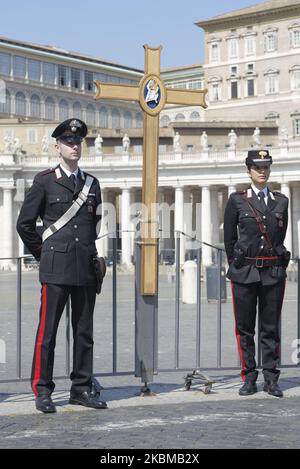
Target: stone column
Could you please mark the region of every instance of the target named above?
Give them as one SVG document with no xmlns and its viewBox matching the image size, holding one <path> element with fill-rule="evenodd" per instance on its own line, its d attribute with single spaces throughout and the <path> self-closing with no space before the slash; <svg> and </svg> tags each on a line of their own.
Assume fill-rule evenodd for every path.
<svg viewBox="0 0 300 469">
<path fill-rule="evenodd" d="M 16 100 L 15 93 L 11 93 L 11 113 L 10 117 L 14 116 L 16 113 Z"/>
<path fill-rule="evenodd" d="M 211 216 L 211 198 L 210 189 L 207 185 L 202 188 L 202 199 L 201 222 L 201 240 L 209 244 L 212 244 Z M 212 250 L 209 246 L 203 245 L 202 248 L 202 258 L 203 266 L 208 266 L 212 264 Z"/>
<path fill-rule="evenodd" d="M 3 187 L 3 198 L 2 221 L 2 245 L 0 257 L 7 258 L 11 258 L 13 255 L 13 200 L 13 188 L 9 188 Z M 10 269 L 13 265 L 13 260 L 6 260 L 1 262 L 1 268 Z"/>
<path fill-rule="evenodd" d="M 43 119 L 45 119 L 45 99 L 41 99 L 40 105 L 41 113 L 40 117 Z"/>
<path fill-rule="evenodd" d="M 182 232 L 184 227 L 183 225 L 184 217 L 184 191 L 183 187 L 176 187 L 175 190 L 175 238 L 179 236 L 180 236 L 180 264 L 183 264 L 185 260 L 185 237 L 176 232 L 176 230 Z"/>
<path fill-rule="evenodd" d="M 103 257 L 107 257 L 108 251 L 108 223 L 106 211 L 106 205 L 108 201 L 108 191 L 109 190 L 101 188 L 102 206 L 102 212 L 101 229 L 98 235 L 100 237 L 102 237 L 96 242 L 97 247 L 98 255 Z"/>
<path fill-rule="evenodd" d="M 230 195 L 235 192 L 236 192 L 236 186 L 234 185 L 229 185 L 228 188 L 228 200 L 230 196 Z"/>
<path fill-rule="evenodd" d="M 218 191 L 219 190 L 215 189 L 211 191 L 211 234 L 212 244 L 214 245 L 219 244 L 220 241 L 219 236 L 219 227 L 220 223 L 219 216 L 218 195 Z"/>
<path fill-rule="evenodd" d="M 29 96 L 26 96 L 25 101 L 25 117 L 29 117 L 31 115 L 30 112 L 30 100 Z"/>
<path fill-rule="evenodd" d="M 293 187 L 292 196 L 292 208 L 293 206 L 292 215 L 293 219 L 292 220 L 292 224 L 293 228 L 292 232 L 293 244 L 294 251 L 293 252 L 294 256 L 299 256 L 300 258 L 300 230 L 299 232 L 300 224 L 300 186 L 295 186 Z"/>
<path fill-rule="evenodd" d="M 282 183 L 281 186 L 281 191 L 285 196 L 289 198 L 289 208 L 288 213 L 289 221 L 286 234 L 285 241 L 284 243 L 288 251 L 292 252 L 293 243 L 292 242 L 292 226 L 291 205 L 291 192 L 290 188 L 289 183 Z"/>
<path fill-rule="evenodd" d="M 121 258 L 122 260 L 122 264 L 128 265 L 132 265 L 131 256 L 131 233 L 125 231 L 129 231 L 131 227 L 130 220 L 130 188 L 126 188 L 122 190 L 121 207 L 121 226 L 122 234 L 121 232 L 122 246 L 122 254 Z"/>
<path fill-rule="evenodd" d="M 183 230 L 187 235 L 192 236 L 194 235 L 193 230 L 193 197 L 191 189 L 186 189 L 184 192 L 184 207 Z M 191 239 L 187 237 L 185 239 L 185 250 L 189 250 L 193 249 L 193 243 Z"/>
</svg>

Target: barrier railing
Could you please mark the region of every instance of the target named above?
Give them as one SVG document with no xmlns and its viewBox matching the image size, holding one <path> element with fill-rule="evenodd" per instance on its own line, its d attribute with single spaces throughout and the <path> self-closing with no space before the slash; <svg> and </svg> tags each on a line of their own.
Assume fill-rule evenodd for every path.
<svg viewBox="0 0 300 469">
<path fill-rule="evenodd" d="M 163 269 L 160 278 L 165 280 L 165 288 L 171 304 L 171 298 L 174 298 L 174 321 L 173 326 L 159 310 L 159 337 L 164 328 L 174 329 L 173 360 L 169 356 L 163 360 L 167 365 L 161 366 L 158 360 L 158 371 L 168 371 L 192 369 L 199 369 L 205 361 L 203 357 L 207 352 L 207 347 L 203 353 L 203 331 L 211 330 L 211 322 L 215 321 L 214 325 L 215 329 L 211 335 L 216 346 L 216 354 L 213 344 L 209 344 L 213 363 L 203 368 L 215 369 L 239 368 L 239 361 L 236 349 L 234 363 L 224 367 L 222 351 L 224 326 L 224 299 L 222 295 L 222 287 L 224 273 L 225 255 L 222 247 L 217 247 L 201 241 L 182 232 L 175 231 L 174 250 L 170 249 L 160 256 L 161 264 L 171 271 L 176 283 L 166 281 L 167 275 Z M 106 372 L 95 374 L 101 376 L 127 374 L 134 374 L 134 360 L 125 362 L 126 370 L 120 370 L 118 366 L 118 358 L 124 354 L 124 349 L 129 347 L 125 337 L 122 342 L 118 336 L 118 328 L 120 321 L 126 320 L 126 330 L 130 330 L 135 327 L 130 315 L 119 315 L 118 310 L 120 306 L 118 299 L 118 253 L 117 238 L 110 233 L 111 241 L 111 252 L 112 265 L 110 266 L 111 286 L 106 278 L 106 287 L 109 292 L 109 310 L 111 310 L 111 338 L 105 346 L 105 356 L 111 357 L 111 369 Z M 30 256 L 22 256 L 8 259 L 14 262 L 16 270 L 16 328 L 13 339 L 15 344 L 16 362 L 16 371 L 14 377 L 0 379 L 0 382 L 27 380 L 28 376 L 24 376 L 23 367 L 23 327 L 27 319 L 23 317 L 23 298 L 24 290 L 23 279 L 24 275 L 23 268 L 24 261 L 28 260 Z M 193 248 L 186 253 L 186 258 L 193 258 L 197 264 L 196 283 L 197 292 L 195 305 L 187 307 L 183 305 L 181 291 L 182 286 L 181 241 L 182 237 L 193 243 Z M 300 284 L 299 279 L 300 259 L 293 259 L 294 271 L 289 273 L 290 300 L 288 298 L 289 318 L 293 318 L 293 337 L 300 345 Z M 213 310 L 213 305 L 207 305 L 203 289 L 205 282 L 205 266 L 203 266 L 203 248 L 214 250 L 217 273 L 216 278 L 216 294 L 215 299 L 216 315 L 208 317 L 207 309 Z M 192 343 L 194 350 L 194 359 L 189 360 L 189 364 L 181 367 L 181 354 L 185 352 L 185 346 L 181 341 L 181 328 L 185 326 L 185 319 L 181 317 L 181 308 L 186 309 L 195 322 Z M 65 325 L 65 373 L 57 378 L 63 378 L 70 375 L 71 367 L 70 344 L 70 302 L 66 304 Z M 258 341 L 257 354 L 258 366 L 261 366 L 261 352 L 260 341 Z M 124 302 L 130 297 L 133 305 L 134 287 L 132 292 L 126 291 Z M 282 324 L 286 330 L 289 321 L 284 314 Z M 289 362 L 281 366 L 299 366 L 299 362 L 295 363 Z M 207 319 L 203 327 L 203 311 Z M 1 258 L 0 263 L 7 260 L 7 258 Z M 232 305 L 226 309 L 228 315 Z M 1 320 L 2 327 L 7 327 Z M 229 332 L 225 328 L 225 332 L 228 336 Z M 123 281 L 128 277 L 122 276 Z M 6 275 L 2 271 L 0 275 Z M 101 296 L 99 301 L 101 305 Z"/>
</svg>

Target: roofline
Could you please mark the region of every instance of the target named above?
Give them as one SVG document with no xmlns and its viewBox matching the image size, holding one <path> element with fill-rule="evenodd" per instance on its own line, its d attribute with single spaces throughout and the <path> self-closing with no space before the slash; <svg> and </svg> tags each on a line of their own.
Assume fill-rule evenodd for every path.
<svg viewBox="0 0 300 469">
<path fill-rule="evenodd" d="M 0 45 L 3 44 L 11 48 L 15 48 L 21 51 L 31 50 L 42 55 L 58 59 L 63 59 L 66 61 L 74 61 L 78 63 L 82 63 L 94 65 L 100 65 L 109 70 L 116 72 L 120 70 L 129 74 L 143 74 L 142 70 L 131 67 L 124 66 L 117 63 L 109 62 L 105 60 L 95 57 L 91 56 L 85 56 L 84 54 L 75 52 L 71 52 L 45 46 L 28 42 L 15 40 L 0 36 Z"/>
<path fill-rule="evenodd" d="M 171 72 L 182 71 L 192 69 L 203 68 L 203 64 L 194 64 L 190 65 L 186 65 L 175 67 L 165 67 L 160 70 L 164 73 L 169 72 Z"/>
<path fill-rule="evenodd" d="M 258 11 L 246 12 L 250 7 L 238 10 L 234 10 L 225 14 L 221 16 L 217 16 L 204 20 L 193 23 L 197 26 L 204 29 L 208 26 L 216 26 L 220 25 L 229 21 L 237 21 L 241 19 L 250 18 L 248 19 L 267 16 L 273 14 L 279 10 L 283 11 L 294 10 L 299 10 L 300 5 L 298 2 L 297 4 L 287 5 L 281 5 L 283 6 L 278 5 L 266 10 Z M 259 3 L 252 6 L 253 7 L 264 4 Z"/>
</svg>

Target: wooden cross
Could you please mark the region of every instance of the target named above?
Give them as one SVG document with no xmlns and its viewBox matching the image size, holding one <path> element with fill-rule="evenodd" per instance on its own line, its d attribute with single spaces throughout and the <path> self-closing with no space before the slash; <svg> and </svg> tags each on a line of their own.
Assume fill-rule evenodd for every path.
<svg viewBox="0 0 300 469">
<path fill-rule="evenodd" d="M 143 172 L 142 201 L 145 211 L 145 216 L 141 223 L 141 257 L 142 261 L 141 268 L 141 295 L 152 296 L 157 294 L 158 238 L 156 205 L 158 193 L 158 166 L 159 144 L 159 115 L 166 104 L 189 105 L 199 106 L 206 108 L 205 96 L 208 90 L 187 90 L 166 88 L 160 77 L 160 56 L 162 47 L 154 48 L 144 45 L 145 53 L 145 74 L 138 86 L 111 84 L 95 81 L 97 89 L 96 100 L 105 99 L 115 100 L 138 101 L 144 113 Z"/>
</svg>

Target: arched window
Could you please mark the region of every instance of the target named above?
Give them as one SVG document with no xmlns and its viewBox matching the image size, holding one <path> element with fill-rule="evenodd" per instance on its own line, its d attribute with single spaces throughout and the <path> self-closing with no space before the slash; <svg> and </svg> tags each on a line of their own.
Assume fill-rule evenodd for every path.
<svg viewBox="0 0 300 469">
<path fill-rule="evenodd" d="M 68 104 L 66 100 L 61 100 L 59 103 L 59 120 L 62 121 L 67 120 L 69 116 L 69 108 Z"/>
<path fill-rule="evenodd" d="M 6 88 L 5 93 L 3 97 L 5 98 L 0 100 L 0 113 L 11 115 L 11 97 L 9 92 Z"/>
<path fill-rule="evenodd" d="M 40 99 L 38 95 L 32 95 L 30 101 L 30 115 L 33 117 L 40 118 L 41 116 L 41 110 Z"/>
<path fill-rule="evenodd" d="M 299 91 L 300 89 L 300 65 L 298 64 L 293 66 L 292 66 L 289 71 L 290 71 L 291 85 L 291 90 L 295 91 Z"/>
<path fill-rule="evenodd" d="M 120 128 L 120 112 L 116 109 L 115 108 L 112 112 L 112 128 Z"/>
<path fill-rule="evenodd" d="M 195 111 L 193 111 L 190 116 L 190 119 L 194 121 L 200 120 L 200 116 L 199 112 Z"/>
<path fill-rule="evenodd" d="M 82 107 L 80 103 L 81 102 L 75 102 L 73 105 L 73 117 L 78 119 L 82 119 Z"/>
<path fill-rule="evenodd" d="M 18 92 L 16 95 L 15 101 L 16 103 L 16 114 L 21 116 L 25 116 L 26 114 L 26 100 L 25 96 L 22 92 Z"/>
<path fill-rule="evenodd" d="M 89 104 L 87 107 L 87 125 L 95 127 L 96 125 L 96 118 L 95 109 L 93 105 Z"/>
<path fill-rule="evenodd" d="M 161 127 L 167 127 L 171 121 L 172 120 L 168 117 L 170 116 L 165 115 L 161 118 L 160 125 L 161 123 Z"/>
<path fill-rule="evenodd" d="M 105 107 L 101 107 L 99 113 L 99 115 L 100 123 L 99 123 L 101 128 L 107 128 L 108 126 L 108 112 L 106 108 Z"/>
<path fill-rule="evenodd" d="M 55 120 L 55 103 L 53 98 L 51 97 L 47 97 L 45 101 L 45 118 L 48 120 Z"/>
<path fill-rule="evenodd" d="M 184 114 L 180 113 L 178 113 L 175 118 L 176 121 L 184 121 L 185 119 L 185 118 Z"/>
<path fill-rule="evenodd" d="M 142 128 L 143 126 L 143 117 L 142 112 L 141 114 L 140 112 L 136 114 L 136 128 Z"/>
<path fill-rule="evenodd" d="M 127 111 L 126 111 L 124 115 L 124 127 L 128 129 L 128 128 L 132 128 L 132 116 L 131 112 Z"/>
</svg>

